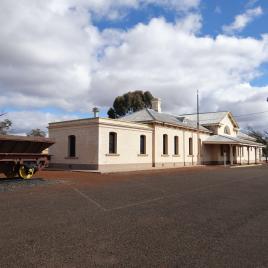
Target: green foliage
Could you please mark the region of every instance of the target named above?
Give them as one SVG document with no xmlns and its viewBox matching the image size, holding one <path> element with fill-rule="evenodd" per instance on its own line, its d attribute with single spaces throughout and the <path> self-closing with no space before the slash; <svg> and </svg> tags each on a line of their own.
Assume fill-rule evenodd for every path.
<svg viewBox="0 0 268 268">
<path fill-rule="evenodd" d="M 0 122 L 0 133 L 1 135 L 5 135 L 9 132 L 8 131 L 12 125 L 12 123 L 9 119 L 5 119 L 5 120 Z"/>
<path fill-rule="evenodd" d="M 112 108 L 110 108 L 107 113 L 109 118 L 115 119 L 116 118 L 116 114 L 114 109 Z"/>
<path fill-rule="evenodd" d="M 252 137 L 255 138 L 258 143 L 261 143 L 265 145 L 267 147 L 263 148 L 263 153 L 266 158 L 268 157 L 268 133 L 267 131 L 261 132 L 262 131 L 257 131 L 250 127 L 248 127 L 247 130 L 247 134 Z"/>
<path fill-rule="evenodd" d="M 110 108 L 107 113 L 110 119 L 111 118 L 118 118 L 127 114 L 135 112 L 141 110 L 145 108 L 151 108 L 152 104 L 151 103 L 154 97 L 152 95 L 149 91 L 144 92 L 139 90 L 137 91 L 129 92 L 124 94 L 124 95 L 116 97 L 113 104 L 113 107 Z"/>
<path fill-rule="evenodd" d="M 46 133 L 40 129 L 38 127 L 37 129 L 33 129 L 26 135 L 28 136 L 43 137 L 47 136 L 46 135 Z"/>
</svg>

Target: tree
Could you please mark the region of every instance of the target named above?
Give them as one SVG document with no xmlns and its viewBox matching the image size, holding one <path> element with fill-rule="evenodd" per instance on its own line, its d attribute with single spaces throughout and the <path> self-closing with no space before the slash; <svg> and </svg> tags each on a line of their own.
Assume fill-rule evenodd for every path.
<svg viewBox="0 0 268 268">
<path fill-rule="evenodd" d="M 6 135 L 12 124 L 12 122 L 8 119 L 3 120 L 5 121 L 0 121 L 0 134 L 2 135 Z M 0 116 L 2 116 L 5 114 L 0 114 Z"/>
<path fill-rule="evenodd" d="M 263 148 L 263 153 L 266 158 L 266 162 L 267 162 L 268 154 L 268 132 L 266 131 L 263 132 L 254 130 L 252 127 L 247 127 L 247 134 L 252 137 L 255 138 L 258 143 L 261 143 L 265 145 L 267 147 Z"/>
<path fill-rule="evenodd" d="M 152 106 L 153 95 L 148 91 L 145 92 L 138 90 L 137 91 L 129 92 L 115 98 L 113 105 L 114 106 L 110 108 L 107 113 L 110 119 L 111 118 L 116 118 L 147 108 L 151 108 Z"/>
<path fill-rule="evenodd" d="M 33 129 L 26 135 L 28 136 L 43 137 L 47 136 L 46 135 L 46 133 L 40 129 L 38 128 L 34 129 Z"/>
</svg>

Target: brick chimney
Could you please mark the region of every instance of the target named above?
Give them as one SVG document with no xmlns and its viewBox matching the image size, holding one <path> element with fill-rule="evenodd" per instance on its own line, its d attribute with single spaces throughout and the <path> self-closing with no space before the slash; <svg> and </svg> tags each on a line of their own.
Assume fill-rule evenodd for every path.
<svg viewBox="0 0 268 268">
<path fill-rule="evenodd" d="M 161 99 L 159 98 L 154 98 L 152 101 L 152 109 L 156 111 L 157 112 L 161 113 Z"/>
</svg>

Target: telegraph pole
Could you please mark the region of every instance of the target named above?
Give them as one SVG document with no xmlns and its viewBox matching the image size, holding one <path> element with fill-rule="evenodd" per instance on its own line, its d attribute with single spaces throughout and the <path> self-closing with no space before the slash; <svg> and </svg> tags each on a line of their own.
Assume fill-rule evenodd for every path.
<svg viewBox="0 0 268 268">
<path fill-rule="evenodd" d="M 199 112 L 199 92 L 197 89 L 197 165 L 200 165 L 200 145 L 199 141 L 200 139 L 200 127 Z"/>
</svg>

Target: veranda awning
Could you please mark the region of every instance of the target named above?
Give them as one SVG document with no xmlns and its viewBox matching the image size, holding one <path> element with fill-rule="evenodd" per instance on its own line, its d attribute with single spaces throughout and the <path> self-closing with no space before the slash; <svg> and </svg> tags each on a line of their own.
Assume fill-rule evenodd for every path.
<svg viewBox="0 0 268 268">
<path fill-rule="evenodd" d="M 264 145 L 259 143 L 235 137 L 220 135 L 212 135 L 202 142 L 205 144 L 223 144 L 238 145 L 242 146 L 242 145 L 246 146 L 257 147 L 265 147 Z"/>
</svg>

